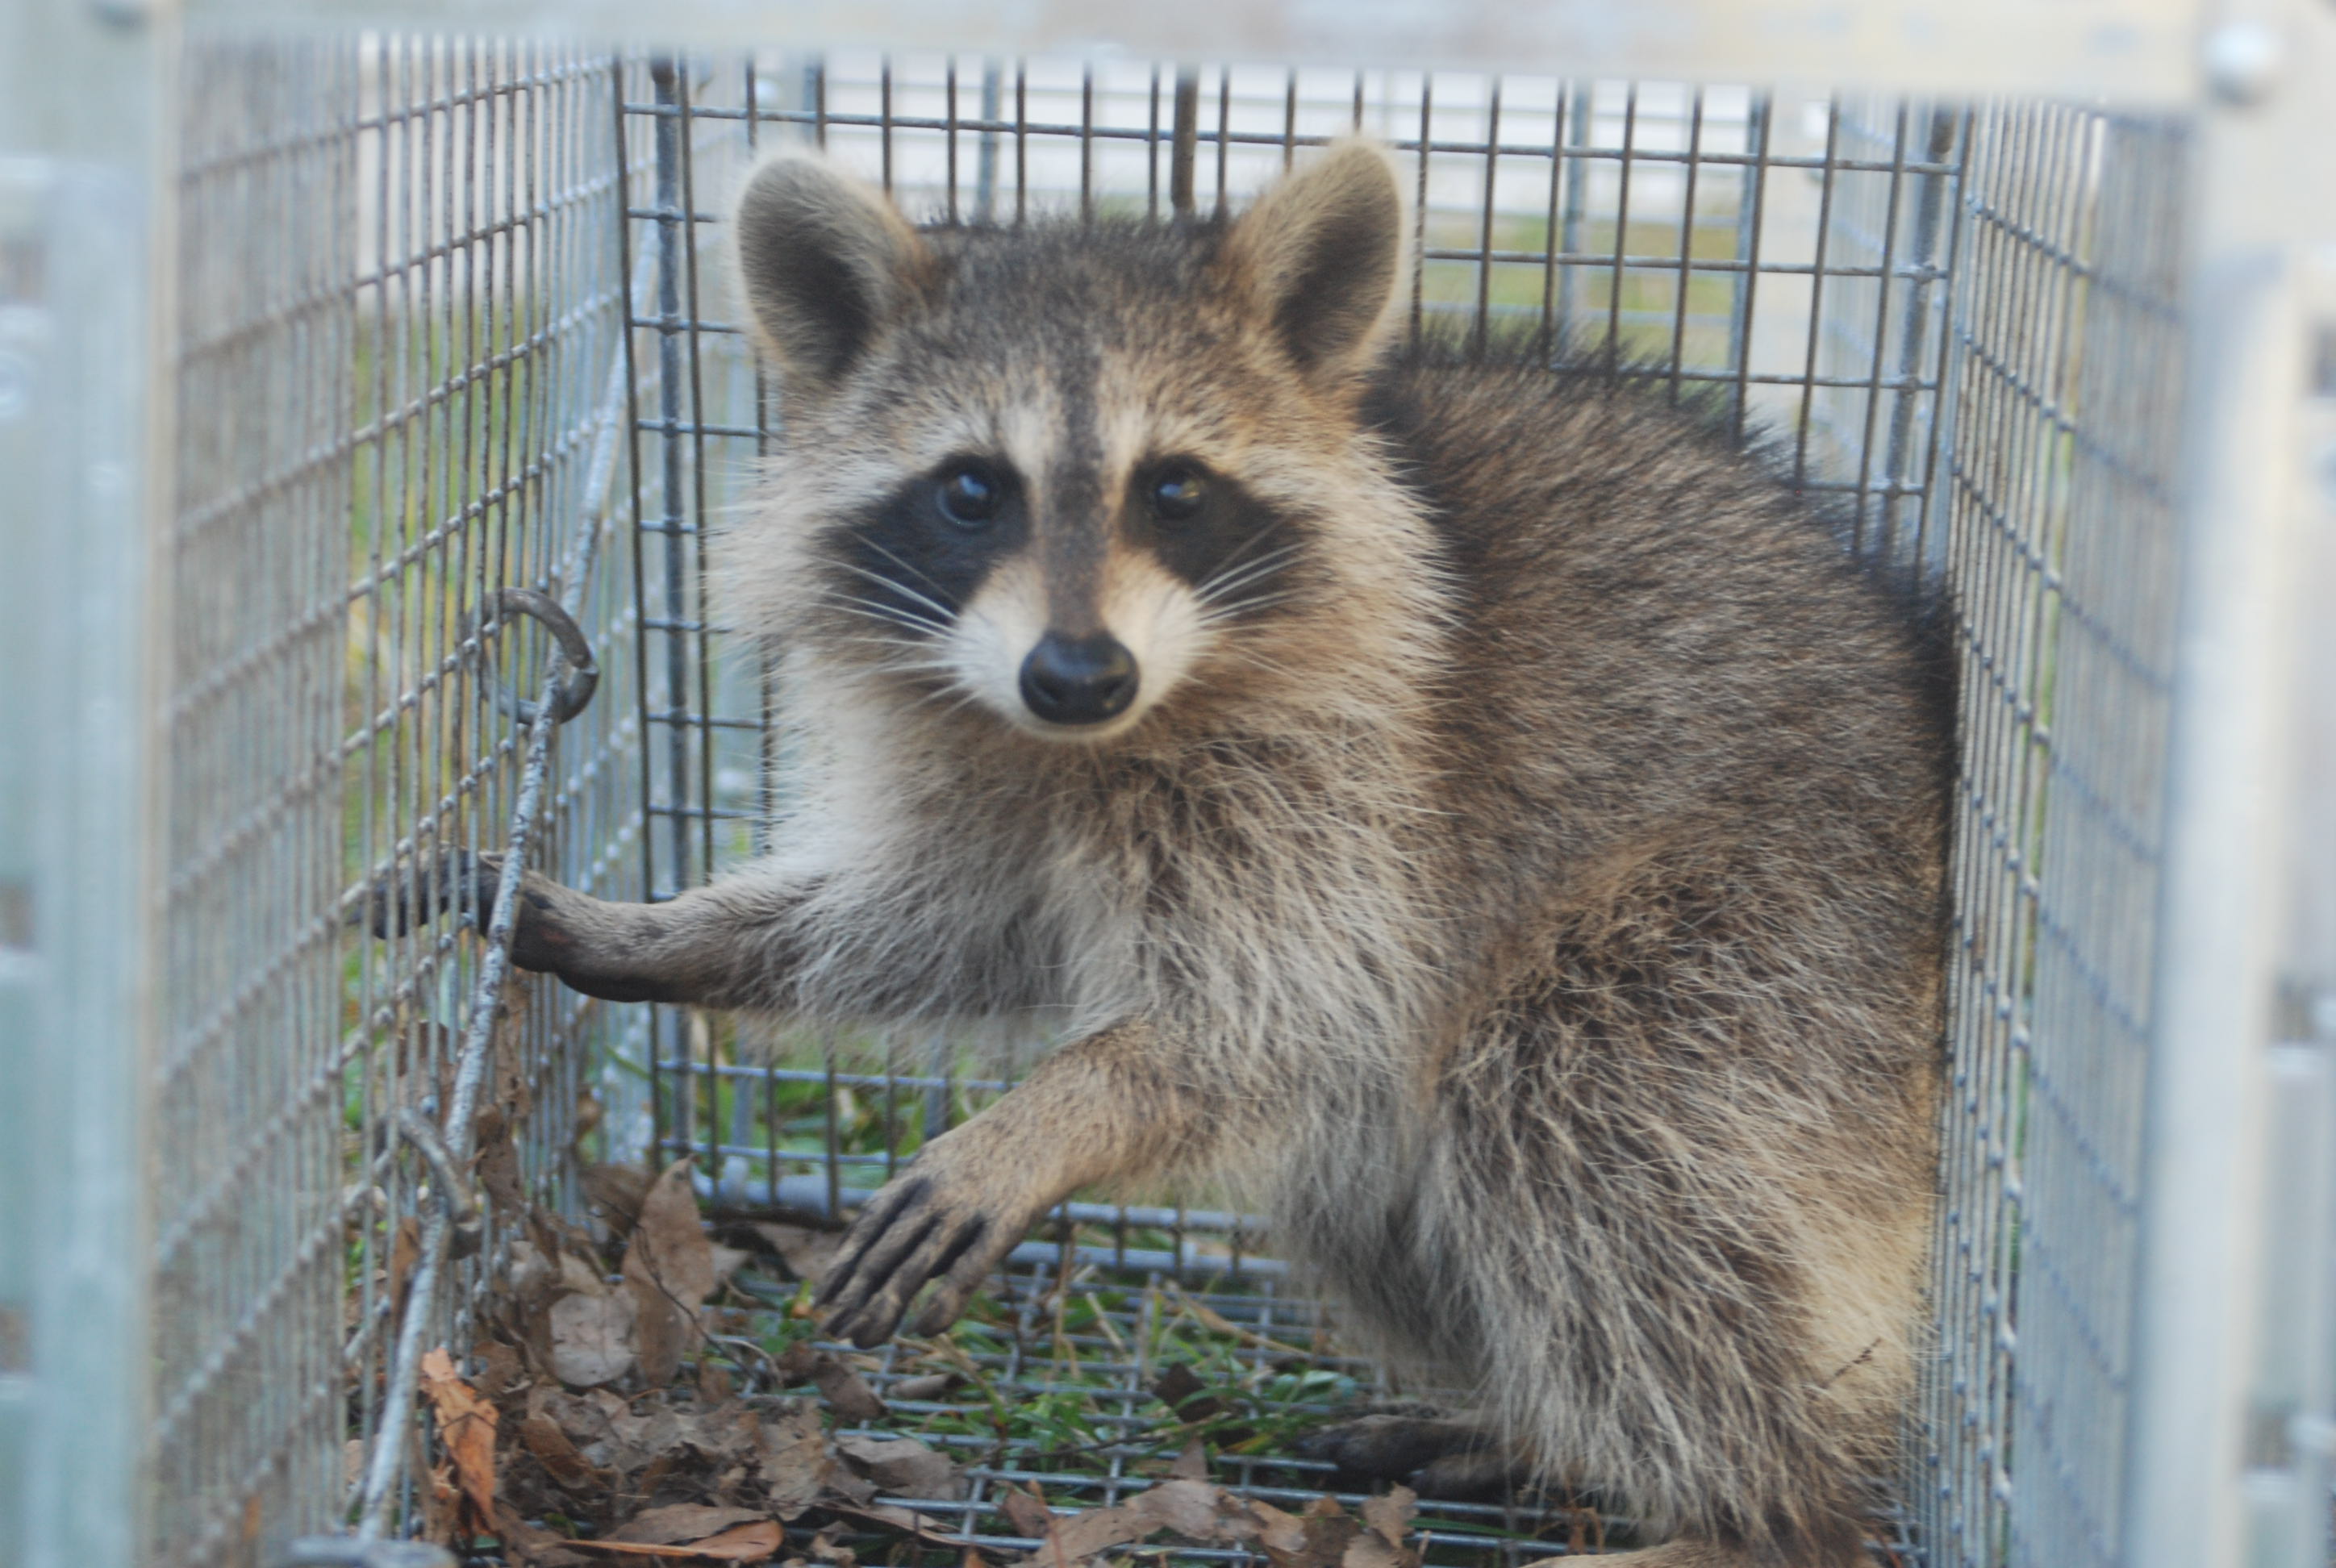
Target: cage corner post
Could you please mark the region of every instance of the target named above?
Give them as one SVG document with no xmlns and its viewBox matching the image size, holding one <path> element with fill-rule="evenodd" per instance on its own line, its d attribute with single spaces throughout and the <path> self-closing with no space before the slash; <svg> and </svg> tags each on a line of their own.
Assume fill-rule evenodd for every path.
<svg viewBox="0 0 2336 1568">
<path fill-rule="evenodd" d="M 2308 0 L 2234 0 L 2204 17 L 2188 229 L 2181 585 L 2140 1201 L 2142 1247 L 2136 1293 L 2136 1378 L 2127 1441 L 2119 1562 L 2136 1568 L 2317 1568 L 2329 1561 L 2330 1337 L 2324 1317 L 2336 1249 L 2323 1189 L 2336 1110 L 2327 1080 L 2336 1008 L 2308 1002 L 2336 997 L 2336 859 L 2328 828 L 2336 792 L 2326 765 L 2336 694 L 2324 624 L 2336 596 L 2336 553 L 2327 544 L 2336 498 L 2336 214 L 2302 193 L 2336 187 L 2336 113 L 2324 87 L 2336 65 L 2336 9 Z"/>
<path fill-rule="evenodd" d="M 169 6 L 34 0 L 0 14 L 0 550 L 7 564 L 0 578 L 0 1559 L 27 1568 L 130 1568 L 146 1557 L 149 1520 L 143 1488 L 149 1410 L 144 1128 L 160 959 L 154 879 L 161 797 L 157 656 L 167 644 L 158 560 L 168 484 L 161 346 L 167 341 L 168 184 L 159 130 L 176 32 Z"/>
</svg>

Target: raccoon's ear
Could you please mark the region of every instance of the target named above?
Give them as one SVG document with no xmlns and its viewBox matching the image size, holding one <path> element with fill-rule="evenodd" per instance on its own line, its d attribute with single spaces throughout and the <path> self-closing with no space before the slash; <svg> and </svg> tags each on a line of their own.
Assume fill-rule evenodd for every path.
<svg viewBox="0 0 2336 1568">
<path fill-rule="evenodd" d="M 924 242 L 885 197 L 815 154 L 794 152 L 771 158 L 751 172 L 736 206 L 734 229 L 737 273 L 760 342 L 776 359 L 789 385 L 804 389 L 832 383 L 845 372 L 889 322 L 896 318 L 930 272 L 931 256 Z"/>
<path fill-rule="evenodd" d="M 1408 223 L 1401 188 L 1387 154 L 1371 141 L 1346 139 L 1268 190 L 1228 231 L 1223 255 L 1235 287 L 1267 321 L 1288 352 L 1309 373 L 1341 377 L 1365 366 L 1392 330 L 1409 268 Z"/>
</svg>

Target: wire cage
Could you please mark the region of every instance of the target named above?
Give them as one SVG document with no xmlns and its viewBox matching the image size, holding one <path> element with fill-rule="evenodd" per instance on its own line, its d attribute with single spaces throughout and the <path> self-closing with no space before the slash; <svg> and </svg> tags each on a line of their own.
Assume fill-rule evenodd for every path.
<svg viewBox="0 0 2336 1568">
<path fill-rule="evenodd" d="M 1227 209 L 1329 137 L 1365 130 L 1416 177 L 1415 327 L 1546 333 L 1764 439 L 1792 485 L 1843 518 L 1854 548 L 1948 584 L 1961 674 L 1944 1149 L 1923 1383 L 1876 1550 L 1932 1567 L 2326 1561 L 2331 1216 L 2336 863 L 2300 825 L 2330 803 L 2336 691 L 2302 608 L 2335 588 L 2336 438 L 2336 285 L 2292 258 L 2271 293 L 2218 243 L 2266 205 L 2265 165 L 2310 180 L 2292 132 L 2228 128 L 2273 91 L 2148 87 L 2117 106 L 1981 63 L 1926 74 L 1876 46 L 1869 89 L 1734 85 L 1714 54 L 1662 76 L 1626 49 L 1557 71 L 1289 66 L 1065 47 L 1026 54 L 701 44 L 655 49 L 433 31 L 385 13 L 373 30 L 292 31 L 116 18 L 57 24 L 83 82 L 123 52 L 162 83 L 142 132 L 170 157 L 142 187 L 64 157 L 0 163 L 0 449 L 92 521 L 67 542 L 8 514 L 29 570 L 0 588 L 0 722 L 20 762 L 0 768 L 0 1025 L 38 1049 L 1 1056 L 0 1213 L 0 1542 L 28 1565 L 261 1563 L 317 1531 L 394 1536 L 420 1507 L 419 1357 L 473 1343 L 524 1243 L 529 1206 L 580 1217 L 588 1165 L 691 1157 L 701 1201 L 717 1215 L 841 1217 L 931 1135 L 1010 1086 L 945 1033 L 769 1037 L 683 1008 L 594 1003 L 509 966 L 510 877 L 484 942 L 439 925 L 380 942 L 352 920 L 375 877 L 483 850 L 606 898 L 665 899 L 763 848 L 769 691 L 707 599 L 705 542 L 751 495 L 774 417 L 718 265 L 725 202 L 757 152 L 815 141 L 936 223 Z M 1104 1430 L 1139 1425 L 1157 1327 L 1183 1311 L 1229 1326 L 1258 1378 L 1302 1363 L 1352 1395 L 1389 1389 L 1288 1280 L 1254 1221 L 1201 1206 L 1069 1203 L 1012 1257 L 1007 1291 L 1024 1324 L 1076 1281 L 1110 1284 L 1077 1342 Z M 1430 1560 L 1508 1568 L 1580 1547 L 1581 1521 L 1517 1499 L 1424 1514 Z M 975 1464 L 966 1498 L 917 1505 L 999 1552 L 1023 1544 L 998 1490 L 1038 1474 L 1010 1452 Z M 1222 1480 L 1287 1502 L 1328 1486 L 1328 1466 L 1271 1451 L 1229 1461 Z M 1086 1474 L 1046 1473 L 1071 1506 L 1114 1504 L 1144 1481 L 1111 1453 Z M 1010 1390 L 1050 1386 L 1018 1339 L 984 1364 Z M 152 265 L 72 268 L 130 234 Z M 98 1044 L 58 1066 L 64 1030 Z"/>
</svg>

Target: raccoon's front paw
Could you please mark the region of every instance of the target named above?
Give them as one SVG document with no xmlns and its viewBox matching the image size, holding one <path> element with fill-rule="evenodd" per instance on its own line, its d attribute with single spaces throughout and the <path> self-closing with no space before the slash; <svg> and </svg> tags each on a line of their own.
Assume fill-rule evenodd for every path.
<svg viewBox="0 0 2336 1568">
<path fill-rule="evenodd" d="M 374 937 L 384 939 L 404 935 L 450 912 L 475 925 L 492 906 L 501 871 L 501 855 L 456 850 L 443 852 L 433 860 L 378 878 L 347 913 L 347 923 L 367 929 Z"/>
<path fill-rule="evenodd" d="M 822 1280 L 813 1304 L 827 1309 L 826 1331 L 866 1349 L 893 1336 L 920 1289 L 937 1280 L 937 1287 L 912 1325 L 916 1334 L 936 1334 L 958 1318 L 974 1291 L 1025 1233 L 1046 1206 L 1001 1204 L 949 1171 L 939 1140 L 907 1173 L 879 1193 L 858 1215 Z"/>
</svg>

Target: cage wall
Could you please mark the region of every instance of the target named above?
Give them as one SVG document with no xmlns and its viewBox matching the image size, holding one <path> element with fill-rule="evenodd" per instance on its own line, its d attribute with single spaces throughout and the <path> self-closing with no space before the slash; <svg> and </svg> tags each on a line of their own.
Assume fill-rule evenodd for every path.
<svg viewBox="0 0 2336 1568">
<path fill-rule="evenodd" d="M 530 837 L 532 855 L 577 884 L 611 891 L 641 814 L 628 783 L 627 669 L 563 738 L 560 768 L 538 801 L 526 799 L 526 736 L 510 696 L 533 690 L 549 641 L 533 623 L 482 610 L 491 588 L 524 585 L 561 599 L 603 646 L 624 636 L 628 553 L 599 550 L 618 519 L 625 296 L 618 264 L 612 77 L 603 57 L 532 46 L 393 37 L 343 43 L 197 40 L 182 67 L 177 472 L 171 533 L 166 1011 L 149 1168 L 155 1206 L 152 1561 L 250 1561 L 296 1531 L 336 1525 L 363 1494 L 365 1447 L 384 1418 L 404 1426 L 395 1367 L 401 1323 L 424 1320 L 452 1340 L 504 1259 L 521 1200 L 568 1201 L 570 1139 L 603 1018 L 557 990 L 501 985 L 477 944 L 443 929 L 380 943 L 350 923 L 357 891 L 379 874 Z M 428 1218 L 470 1182 L 487 1193 L 485 1234 L 462 1237 L 472 1255 L 424 1268 Z"/>
<path fill-rule="evenodd" d="M 500 955 L 442 926 L 382 945 L 346 923 L 373 877 L 517 841 L 557 880 L 614 898 L 667 897 L 757 846 L 767 692 L 708 604 L 703 544 L 751 489 L 774 418 L 715 263 L 730 184 L 757 150 L 816 140 L 933 219 L 1010 222 L 1043 211 L 1146 213 L 1239 201 L 1309 145 L 1358 124 L 1387 141 L 1418 181 L 1419 326 L 1546 336 L 1568 353 L 1627 355 L 1636 374 L 1767 441 L 1780 466 L 1865 549 L 1951 577 L 1963 669 L 1951 1104 L 1937 1270 L 1940 1339 L 1903 1489 L 1932 1563 L 2114 1561 L 2151 907 L 2170 644 L 2180 126 L 2039 105 L 1958 106 L 1601 80 L 1202 67 L 1183 93 L 1169 65 L 875 54 L 618 57 L 531 45 L 385 35 L 336 44 L 202 40 L 186 63 L 173 584 L 169 1032 L 156 1094 L 157 1562 L 214 1562 L 375 1504 L 391 1514 L 425 1504 L 365 1467 L 410 1412 L 401 1343 L 462 1343 L 528 1200 L 572 1208 L 579 1131 L 597 1156 L 695 1157 L 712 1202 L 837 1212 L 1005 1083 L 967 1075 L 949 1037 L 876 1041 L 883 1072 L 845 1071 L 825 1040 L 756 1040 L 681 1009 L 593 1005 L 541 980 L 503 980 Z M 1090 1257 L 1239 1272 L 1269 1243 L 1220 1212 L 1079 1206 Z M 553 737 L 510 700 L 543 681 L 548 635 L 534 622 L 474 611 L 510 585 L 550 593 L 588 635 L 606 674 L 594 703 Z M 448 1219 L 465 1171 L 485 1194 L 482 1232 Z"/>
</svg>

